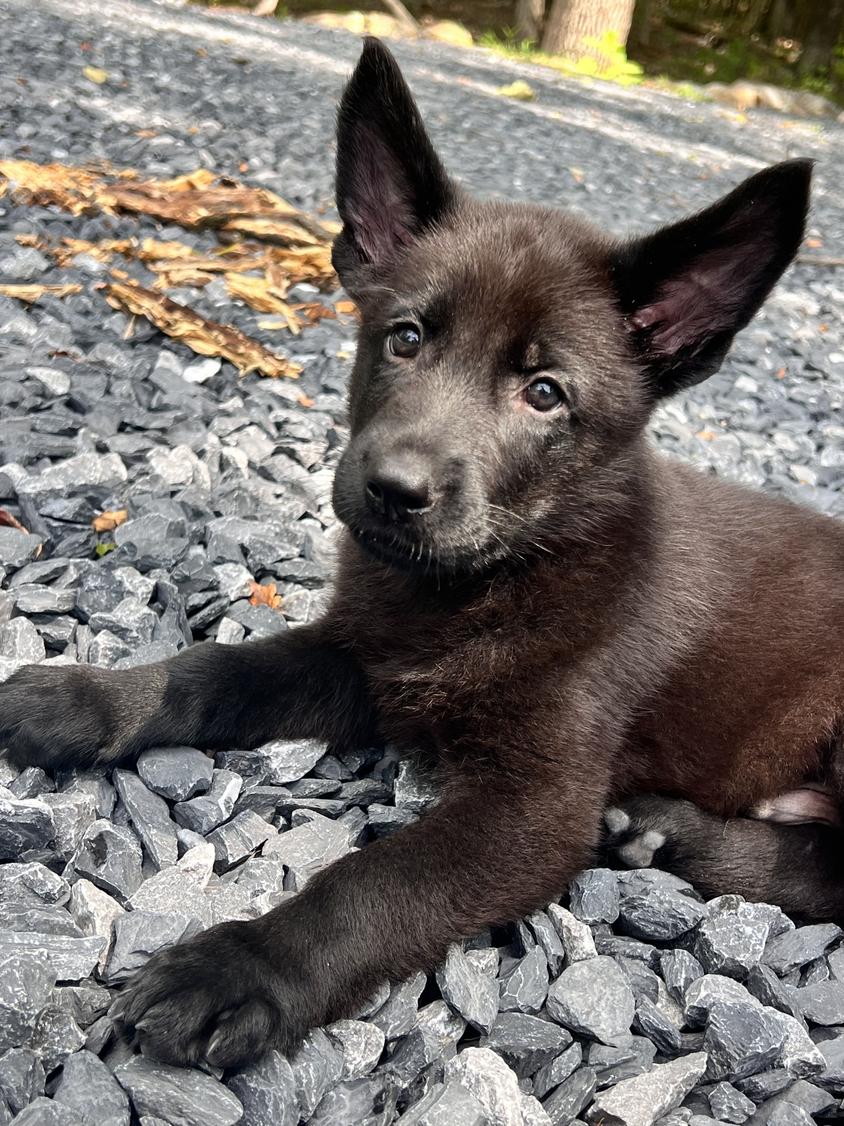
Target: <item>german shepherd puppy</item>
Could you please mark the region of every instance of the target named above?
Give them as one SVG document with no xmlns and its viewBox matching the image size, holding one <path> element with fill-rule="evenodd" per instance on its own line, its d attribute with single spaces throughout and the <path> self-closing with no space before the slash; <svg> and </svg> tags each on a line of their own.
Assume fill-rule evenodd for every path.
<svg viewBox="0 0 844 1126">
<path fill-rule="evenodd" d="M 643 238 L 617 242 L 560 210 L 472 199 L 445 173 L 392 55 L 370 38 L 341 100 L 338 129 L 336 270 L 363 315 L 350 390 L 351 439 L 336 473 L 333 504 L 346 530 L 333 604 L 322 620 L 239 647 L 205 643 L 162 663 L 129 670 L 26 667 L 0 686 L 0 739 L 18 763 L 107 765 L 152 745 L 177 743 L 212 749 L 304 737 L 360 746 L 378 738 L 431 755 L 442 779 L 440 799 L 418 822 L 327 867 L 298 895 L 257 921 L 225 923 L 155 955 L 120 1000 L 121 1017 L 150 1053 L 177 1064 L 240 1065 L 273 1044 L 291 1050 L 310 1028 L 354 1012 L 382 981 L 436 966 L 451 944 L 497 921 L 512 920 L 559 896 L 575 873 L 595 860 L 607 806 L 616 844 L 635 864 L 656 858 L 707 893 L 741 892 L 817 918 L 844 916 L 844 875 L 839 831 L 828 824 L 784 825 L 747 816 L 760 807 L 776 816 L 824 817 L 841 795 L 844 704 L 844 526 L 830 518 L 726 484 L 653 453 L 643 431 L 657 402 L 713 374 L 800 246 L 807 207 L 811 164 L 794 160 L 757 173 L 704 212 Z"/>
</svg>

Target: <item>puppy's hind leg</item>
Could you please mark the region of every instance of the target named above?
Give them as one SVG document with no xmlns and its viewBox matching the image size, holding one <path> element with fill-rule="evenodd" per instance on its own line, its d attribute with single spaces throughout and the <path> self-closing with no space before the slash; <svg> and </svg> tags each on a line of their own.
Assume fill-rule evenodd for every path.
<svg viewBox="0 0 844 1126">
<path fill-rule="evenodd" d="M 604 816 L 608 831 L 603 845 L 610 863 L 630 867 L 652 866 L 662 868 L 689 881 L 707 898 L 729 893 L 742 894 L 747 900 L 774 903 L 798 917 L 844 921 L 844 830 L 824 823 L 789 824 L 743 818 L 725 819 L 706 812 L 687 801 L 648 795 L 626 801 L 622 807 L 609 809 Z"/>
</svg>

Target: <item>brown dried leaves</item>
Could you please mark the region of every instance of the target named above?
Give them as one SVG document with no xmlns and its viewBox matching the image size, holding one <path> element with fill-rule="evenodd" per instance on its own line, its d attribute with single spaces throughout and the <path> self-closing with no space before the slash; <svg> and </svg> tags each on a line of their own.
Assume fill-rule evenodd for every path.
<svg viewBox="0 0 844 1126">
<path fill-rule="evenodd" d="M 336 312 L 317 303 L 292 306 L 285 300 L 290 287 L 304 280 L 324 290 L 337 284 L 331 261 L 331 240 L 338 227 L 306 215 L 268 189 L 247 187 L 203 169 L 169 180 L 142 180 L 136 171 L 70 167 L 59 164 L 42 165 L 22 160 L 1 160 L 0 165 L 0 197 L 8 191 L 33 204 L 57 206 L 74 214 L 115 213 L 144 215 L 191 229 L 214 229 L 221 244 L 210 252 L 199 253 L 186 243 L 149 238 L 91 241 L 66 237 L 53 247 L 24 234 L 17 240 L 51 254 L 60 268 L 82 253 L 109 264 L 116 255 L 141 261 L 156 277 L 151 289 L 135 284 L 115 265 L 112 270 L 113 281 L 105 290 L 111 305 L 147 318 L 160 329 L 200 353 L 230 359 L 242 373 L 258 371 L 266 375 L 296 377 L 301 369 L 231 326 L 212 322 L 157 291 L 181 287 L 201 287 L 222 275 L 230 294 L 256 311 L 278 316 L 270 327 L 298 333 L 304 325 Z M 31 301 L 48 292 L 62 296 L 81 291 L 79 286 L 0 286 L 0 293 Z"/>
<path fill-rule="evenodd" d="M 199 354 L 227 359 L 237 367 L 241 374 L 258 371 L 267 376 L 297 378 L 301 368 L 289 360 L 271 352 L 236 328 L 208 320 L 193 310 L 172 300 L 164 295 L 137 285 L 113 282 L 106 289 L 109 305 L 134 315 L 143 316 L 167 335 L 182 342 Z"/>
</svg>

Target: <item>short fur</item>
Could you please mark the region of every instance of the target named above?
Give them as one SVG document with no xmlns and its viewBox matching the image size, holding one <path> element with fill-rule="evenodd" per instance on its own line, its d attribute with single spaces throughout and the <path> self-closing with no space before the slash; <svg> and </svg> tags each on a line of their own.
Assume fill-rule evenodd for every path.
<svg viewBox="0 0 844 1126">
<path fill-rule="evenodd" d="M 336 268 L 363 315 L 350 392 L 351 439 L 337 473 L 334 507 L 347 528 L 332 607 L 321 621 L 242 646 L 199 645 L 158 666 L 125 670 L 28 667 L 0 686 L 0 738 L 19 761 L 47 765 L 105 763 L 162 742 L 216 748 L 304 736 L 360 745 L 378 737 L 428 754 L 441 779 L 441 799 L 418 823 L 333 864 L 292 900 L 255 922 L 225 924 L 153 957 L 122 1000 L 122 1017 L 151 1052 L 175 1063 L 242 1064 L 273 1043 L 290 1050 L 310 1027 L 354 1012 L 380 981 L 435 966 L 452 942 L 550 901 L 596 856 L 606 804 L 642 794 L 625 823 L 672 838 L 663 858 L 713 892 L 742 890 L 818 917 L 844 916 L 839 832 L 738 820 L 739 845 L 725 849 L 723 823 L 792 787 L 819 780 L 838 795 L 844 700 L 844 526 L 810 511 L 720 482 L 653 453 L 643 434 L 658 399 L 710 375 L 791 259 L 802 238 L 810 175 L 809 162 L 794 161 L 760 172 L 704 213 L 646 238 L 618 244 L 562 212 L 524 205 L 474 202 L 447 177 L 387 49 L 370 39 L 343 98 L 339 118 L 337 199 L 344 225 L 335 247 Z M 538 380 L 557 384 L 564 398 L 547 414 L 534 409 L 527 389 Z M 397 333 L 422 334 L 416 355 L 395 355 Z M 131 699 L 136 722 L 129 728 L 124 702 Z"/>
</svg>

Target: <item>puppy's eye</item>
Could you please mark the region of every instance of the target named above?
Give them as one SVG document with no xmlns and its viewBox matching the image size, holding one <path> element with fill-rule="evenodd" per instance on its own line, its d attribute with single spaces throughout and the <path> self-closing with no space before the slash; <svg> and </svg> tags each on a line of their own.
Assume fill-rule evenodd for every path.
<svg viewBox="0 0 844 1126">
<path fill-rule="evenodd" d="M 409 323 L 397 325 L 389 334 L 386 341 L 388 351 L 391 355 L 402 358 L 410 358 L 416 355 L 421 347 L 422 339 L 421 331 L 416 325 Z"/>
<path fill-rule="evenodd" d="M 524 391 L 525 402 L 533 409 L 542 413 L 547 413 L 562 405 L 565 401 L 564 393 L 558 385 L 549 379 L 539 379 L 530 384 Z"/>
</svg>

